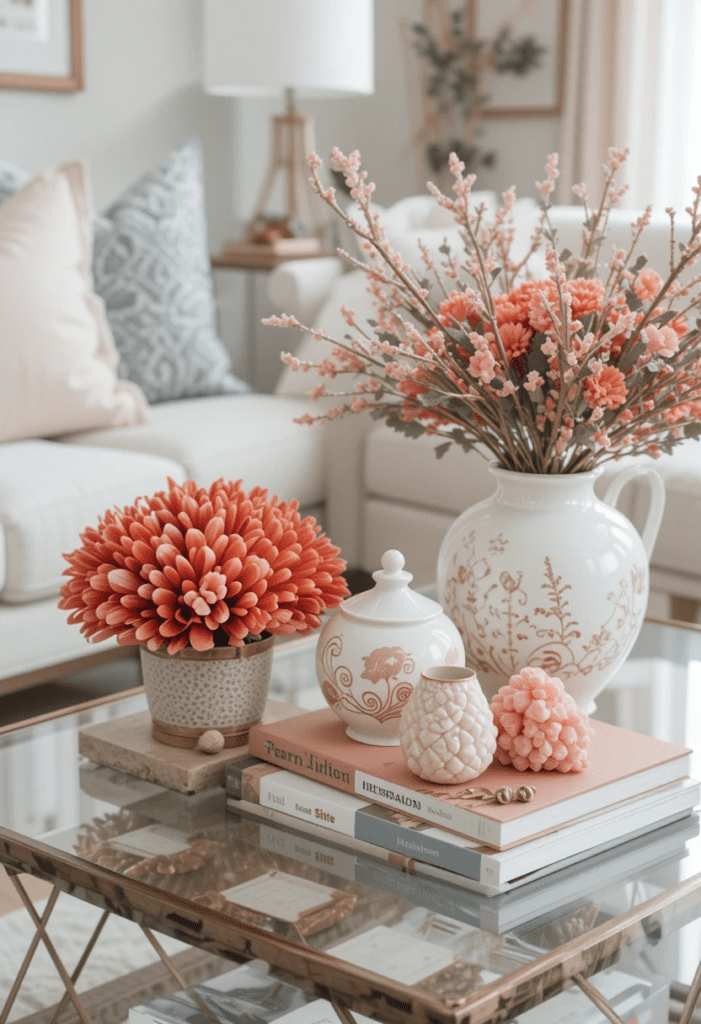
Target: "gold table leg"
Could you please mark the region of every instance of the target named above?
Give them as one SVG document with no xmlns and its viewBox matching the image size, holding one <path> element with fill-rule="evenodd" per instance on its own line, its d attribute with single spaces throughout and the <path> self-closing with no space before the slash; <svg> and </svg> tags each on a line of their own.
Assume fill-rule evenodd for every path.
<svg viewBox="0 0 701 1024">
<path fill-rule="evenodd" d="M 0 1024 L 5 1024 L 32 959 L 41 937 L 40 932 L 37 930 L 31 942 L 15 980 L 0 1015 Z M 42 919 L 42 925 L 47 922 L 59 893 L 58 889 L 54 888 L 48 900 Z"/>
<path fill-rule="evenodd" d="M 351 1011 L 346 1007 L 341 1004 L 335 995 L 330 994 L 330 1001 L 338 1017 L 342 1024 L 356 1024 L 356 1022 Z"/>
<path fill-rule="evenodd" d="M 601 994 L 598 989 L 580 974 L 574 974 L 574 980 L 580 989 L 612 1024 L 624 1024 L 621 1017 L 616 1013 L 605 998 Z"/>
<path fill-rule="evenodd" d="M 93 1024 L 75 988 L 74 984 L 47 933 L 46 928 L 60 891 L 55 884 L 43 915 L 39 917 L 16 872 L 5 868 L 6 872 L 29 914 L 37 930 L 0 1016 L 0 1024 L 5 1024 L 40 940 L 43 942 L 63 982 L 68 996 L 74 1005 L 82 1024 Z"/>
<path fill-rule="evenodd" d="M 693 1013 L 701 993 L 701 964 L 700 962 L 684 1003 L 681 1015 L 679 1020 L 679 1024 L 689 1024 L 692 1018 Z"/>
<path fill-rule="evenodd" d="M 218 1021 L 219 1019 L 210 1008 L 188 984 L 149 928 L 141 924 L 140 927 L 158 955 L 164 965 L 179 984 L 180 988 L 188 992 L 190 997 L 205 1014 L 205 1015 L 213 1018 Z"/>
<path fill-rule="evenodd" d="M 688 987 L 679 985 L 675 987 L 680 990 L 677 997 L 680 1002 L 683 994 L 685 997 L 681 1013 L 675 1013 L 670 1019 L 676 1020 L 678 1024 L 692 1024 L 695 1019 L 694 1011 L 701 994 L 701 963 L 699 963 L 692 984 Z M 623 1024 L 622 1020 L 615 1012 L 597 989 L 588 981 L 580 975 L 575 975 L 574 980 L 580 988 L 609 1020 L 614 1024 Z"/>
<path fill-rule="evenodd" d="M 75 985 L 102 930 L 110 915 L 110 911 L 104 911 L 90 938 L 80 959 L 71 977 L 72 982 Z M 50 1024 L 55 1024 L 69 1000 L 69 994 L 67 990 L 61 999 L 51 1020 Z"/>
<path fill-rule="evenodd" d="M 82 1024 L 93 1024 L 91 1019 L 75 988 L 76 983 L 110 915 L 110 911 L 105 910 L 92 933 L 73 973 L 69 975 L 46 931 L 47 925 L 61 890 L 54 885 L 43 914 L 40 918 L 18 876 L 19 872 L 3 865 L 10 880 L 17 891 L 35 926 L 36 930 L 5 1003 L 0 1012 L 0 1024 L 6 1024 L 7 1020 L 39 944 L 43 942 L 65 986 L 65 992 L 53 1015 L 51 1024 L 55 1024 L 69 1001 L 73 1002 Z M 191 988 L 149 928 L 142 925 L 142 930 L 165 966 L 181 988 L 189 992 L 192 999 L 209 1017 L 214 1017 L 212 1011 Z"/>
</svg>

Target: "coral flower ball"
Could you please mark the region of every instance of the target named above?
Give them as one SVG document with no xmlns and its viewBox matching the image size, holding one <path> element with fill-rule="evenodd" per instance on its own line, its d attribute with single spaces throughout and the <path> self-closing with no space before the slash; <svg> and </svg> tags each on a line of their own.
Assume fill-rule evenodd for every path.
<svg viewBox="0 0 701 1024">
<path fill-rule="evenodd" d="M 527 667 L 511 678 L 508 685 L 502 686 L 492 700 L 490 706 L 498 732 L 495 759 L 503 765 L 512 765 L 518 770 L 573 772 L 580 772 L 589 765 L 589 747 L 593 733 L 588 714 L 579 709 L 559 678 L 550 676 L 541 668 Z"/>
</svg>

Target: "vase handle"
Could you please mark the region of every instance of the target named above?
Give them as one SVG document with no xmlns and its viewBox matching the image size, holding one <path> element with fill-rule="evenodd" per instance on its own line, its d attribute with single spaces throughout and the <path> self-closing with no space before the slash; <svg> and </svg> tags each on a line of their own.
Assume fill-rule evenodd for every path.
<svg viewBox="0 0 701 1024">
<path fill-rule="evenodd" d="M 649 560 L 657 537 L 665 506 L 665 486 L 662 478 L 656 470 L 643 465 L 630 467 L 620 470 L 608 484 L 603 499 L 604 503 L 614 506 L 623 487 L 631 480 L 639 476 L 646 476 L 650 489 L 650 505 L 646 521 L 642 533 L 642 541 Z"/>
</svg>

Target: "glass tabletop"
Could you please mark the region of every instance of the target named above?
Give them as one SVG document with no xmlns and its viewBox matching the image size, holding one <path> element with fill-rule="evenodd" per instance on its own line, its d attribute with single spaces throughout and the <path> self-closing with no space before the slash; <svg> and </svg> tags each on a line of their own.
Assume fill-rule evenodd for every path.
<svg viewBox="0 0 701 1024">
<path fill-rule="evenodd" d="M 78 892 L 109 901 L 128 917 L 139 913 L 155 927 L 211 949 L 261 957 L 300 983 L 325 986 L 361 1012 L 389 1020 L 486 1021 L 498 1013 L 509 1016 L 568 985 L 569 978 L 597 973 L 594 982 L 620 995 L 634 991 L 643 999 L 674 981 L 690 984 L 701 955 L 701 866 L 698 818 L 688 817 L 496 897 L 487 897 L 439 878 L 425 878 L 346 846 L 339 835 L 327 841 L 276 824 L 227 810 L 222 788 L 187 796 L 78 757 L 78 732 L 82 727 L 146 709 L 140 690 L 0 733 L 0 860 L 64 879 Z M 598 700 L 597 718 L 701 751 L 701 630 L 647 620 L 631 656 Z M 276 647 L 270 695 L 308 707 L 323 706 L 314 675 L 315 636 Z M 693 777 L 701 772 L 696 752 Z"/>
</svg>

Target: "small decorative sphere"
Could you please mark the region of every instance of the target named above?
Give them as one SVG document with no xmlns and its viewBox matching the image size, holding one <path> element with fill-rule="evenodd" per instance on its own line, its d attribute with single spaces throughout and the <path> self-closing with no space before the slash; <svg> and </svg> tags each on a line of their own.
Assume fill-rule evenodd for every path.
<svg viewBox="0 0 701 1024">
<path fill-rule="evenodd" d="M 589 765 L 589 747 L 593 733 L 588 714 L 579 709 L 559 678 L 550 676 L 542 669 L 528 666 L 510 679 L 509 684 L 502 686 L 492 700 L 490 706 L 498 732 L 496 758 L 502 765 L 512 765 L 518 770 L 580 772 Z M 520 787 L 516 794 L 517 800 L 525 802 L 532 798 L 525 793 L 532 787 Z"/>
<path fill-rule="evenodd" d="M 208 754 L 215 754 L 219 752 L 224 748 L 225 740 L 221 732 L 211 729 L 201 734 L 197 743 L 197 749 Z"/>
</svg>

